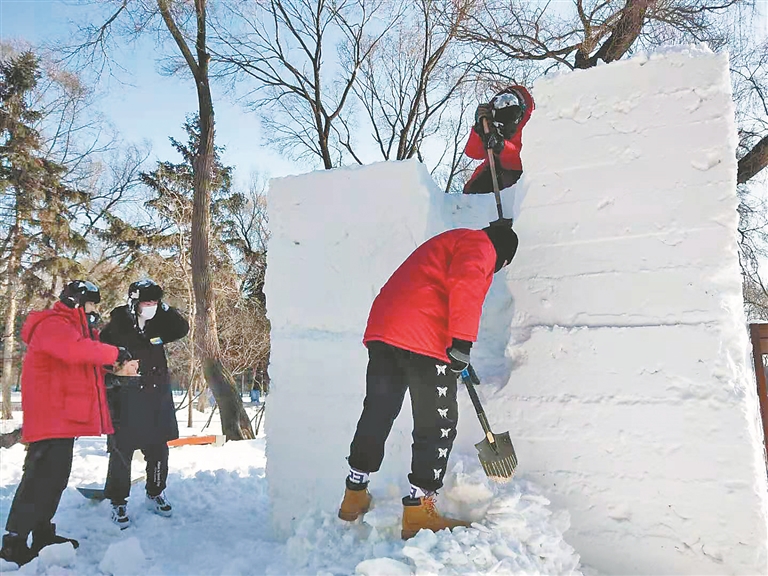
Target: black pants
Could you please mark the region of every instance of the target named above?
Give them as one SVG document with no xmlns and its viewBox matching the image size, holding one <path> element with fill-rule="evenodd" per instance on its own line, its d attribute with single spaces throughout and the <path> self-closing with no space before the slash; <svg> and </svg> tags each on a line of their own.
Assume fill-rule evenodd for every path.
<svg viewBox="0 0 768 576">
<path fill-rule="evenodd" d="M 130 493 L 131 483 L 131 463 L 134 452 L 137 448 L 120 444 L 113 435 L 110 439 L 110 454 L 104 495 L 115 505 L 125 504 Z M 145 487 L 147 494 L 154 497 L 160 494 L 166 487 L 168 472 L 168 461 L 169 449 L 167 444 L 163 442 L 141 448 L 146 464 L 146 482 Z"/>
<path fill-rule="evenodd" d="M 457 432 L 458 410 L 456 397 L 457 391 L 457 377 L 443 361 L 407 351 L 381 342 L 368 342 L 369 357 L 366 392 L 363 409 L 350 450 L 349 463 L 351 467 L 369 473 L 379 471 L 384 455 L 385 441 L 402 406 L 406 389 L 410 391 L 413 418 L 414 422 L 410 482 L 426 491 L 434 491 L 442 486 L 448 459 Z"/>
<path fill-rule="evenodd" d="M 468 181 L 463 191 L 464 194 L 488 193 L 493 193 L 493 181 L 490 166 L 486 166 L 486 168 L 472 180 Z M 505 170 L 500 167 L 500 161 L 497 155 L 496 160 L 498 182 L 501 190 L 507 188 L 518 182 L 522 174 L 522 171 L 514 170 Z"/>
<path fill-rule="evenodd" d="M 6 531 L 16 533 L 23 537 L 28 536 L 32 531 L 48 527 L 58 507 L 63 492 L 66 488 L 71 470 L 73 457 L 74 438 L 48 439 L 30 443 L 28 447 L 23 468 L 23 475 L 14 497 L 6 525 Z"/>
</svg>

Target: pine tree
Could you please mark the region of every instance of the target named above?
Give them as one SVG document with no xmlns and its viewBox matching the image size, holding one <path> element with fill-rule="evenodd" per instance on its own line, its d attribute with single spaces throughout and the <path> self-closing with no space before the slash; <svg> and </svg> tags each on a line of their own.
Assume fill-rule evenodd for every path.
<svg viewBox="0 0 768 576">
<path fill-rule="evenodd" d="M 52 278 L 71 276 L 79 267 L 67 254 L 88 248 L 85 239 L 74 228 L 74 207 L 88 204 L 88 195 L 61 183 L 67 168 L 45 157 L 42 136 L 35 127 L 42 113 L 30 107 L 31 96 L 41 76 L 38 58 L 30 51 L 0 61 L 0 213 L 1 253 L 4 266 L 2 272 L 5 289 L 5 309 L 3 334 L 2 419 L 11 419 L 10 389 L 13 378 L 13 365 L 19 301 L 24 295 L 50 287 Z"/>
</svg>

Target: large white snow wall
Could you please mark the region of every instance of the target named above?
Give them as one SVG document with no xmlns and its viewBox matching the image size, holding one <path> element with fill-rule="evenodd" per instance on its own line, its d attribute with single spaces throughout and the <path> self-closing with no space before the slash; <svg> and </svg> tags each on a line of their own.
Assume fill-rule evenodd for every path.
<svg viewBox="0 0 768 576">
<path fill-rule="evenodd" d="M 683 50 L 620 62 L 535 83 L 533 91 L 538 107 L 525 133 L 524 177 L 514 190 L 504 191 L 506 208 L 515 215 L 521 248 L 508 272 L 494 279 L 473 357 L 485 384 L 480 390 L 495 429 L 510 431 L 520 459 L 519 474 L 545 485 L 555 504 L 571 511 L 572 527 L 566 536 L 590 566 L 611 574 L 766 574 L 766 478 L 742 307 L 736 240 L 735 131 L 726 57 L 699 50 Z M 436 232 L 455 226 L 482 226 L 494 213 L 491 197 L 444 197 L 418 162 L 389 163 L 274 180 L 269 193 L 271 239 L 266 291 L 272 329 L 272 390 L 267 421 L 267 467 L 276 529 L 283 532 L 310 507 L 335 512 L 342 495 L 347 451 L 363 401 L 366 353 L 360 342 L 370 304 L 386 278 L 418 244 Z M 404 492 L 410 456 L 410 410 L 405 407 L 389 441 L 384 465 L 371 484 L 376 497 L 394 497 Z M 457 450 L 470 454 L 482 434 L 463 393 Z"/>
</svg>

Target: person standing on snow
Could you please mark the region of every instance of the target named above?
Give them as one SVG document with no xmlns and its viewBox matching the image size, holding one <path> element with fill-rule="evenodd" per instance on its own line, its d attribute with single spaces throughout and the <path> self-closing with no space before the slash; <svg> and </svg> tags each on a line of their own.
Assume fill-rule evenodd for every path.
<svg viewBox="0 0 768 576">
<path fill-rule="evenodd" d="M 509 263 L 516 253 L 519 239 L 511 227 L 492 225 L 481 230 L 457 229 L 439 234 L 418 247 L 392 275 L 373 302 L 363 340 L 369 354 L 363 410 L 351 445 L 348 460 L 350 467 L 345 493 L 338 514 L 342 520 L 354 521 L 370 509 L 371 497 L 367 490 L 370 474 L 379 470 L 383 460 L 385 442 L 401 409 L 406 390 L 410 391 L 414 423 L 409 495 L 403 498 L 402 538 L 411 538 L 421 529 L 436 531 L 470 524 L 441 516 L 435 508 L 435 493 L 442 485 L 458 422 L 457 389 L 458 374 L 469 366 L 471 345 L 476 339 L 484 300 L 491 284 L 493 275 Z"/>
<path fill-rule="evenodd" d="M 171 516 L 172 508 L 164 494 L 168 472 L 168 441 L 179 438 L 179 433 L 164 345 L 185 337 L 189 330 L 189 322 L 175 309 L 162 302 L 163 289 L 153 281 L 147 279 L 132 283 L 128 289 L 129 303 L 111 311 L 110 321 L 100 335 L 103 342 L 124 346 L 139 362 L 140 375 L 136 377 L 110 377 L 107 382 L 109 403 L 115 430 L 109 441 L 110 458 L 104 494 L 112 502 L 112 521 L 123 530 L 131 524 L 126 509 L 131 485 L 131 462 L 135 449 L 141 449 L 146 462 L 146 496 L 148 508 L 162 516 Z"/>
<path fill-rule="evenodd" d="M 135 373 L 139 363 L 130 362 L 131 356 L 127 349 L 101 343 L 93 326 L 99 321 L 95 306 L 101 301 L 98 287 L 88 281 L 76 280 L 66 285 L 52 309 L 30 313 L 22 328 L 21 337 L 27 346 L 22 368 L 22 407 L 23 413 L 22 442 L 28 444 L 21 481 L 16 491 L 8 517 L 0 551 L 0 558 L 21 565 L 28 563 L 47 545 L 69 542 L 76 548 L 80 545 L 76 540 L 57 535 L 52 520 L 68 482 L 73 458 L 74 438 L 80 436 L 96 436 L 113 431 L 106 400 L 103 365 L 112 365 L 126 373 Z M 27 544 L 29 533 L 33 535 L 31 549 Z"/>
<path fill-rule="evenodd" d="M 528 121 L 535 107 L 533 99 L 527 89 L 521 86 L 512 86 L 495 95 L 489 103 L 478 105 L 475 116 L 476 121 L 465 148 L 464 153 L 471 158 L 484 161 L 474 172 L 464 187 L 464 194 L 485 193 L 493 192 L 493 185 L 488 156 L 488 149 L 493 151 L 500 189 L 507 188 L 518 181 L 523 171 L 520 155 L 522 147 L 522 129 Z M 490 132 L 485 134 L 484 119 L 488 121 Z"/>
</svg>

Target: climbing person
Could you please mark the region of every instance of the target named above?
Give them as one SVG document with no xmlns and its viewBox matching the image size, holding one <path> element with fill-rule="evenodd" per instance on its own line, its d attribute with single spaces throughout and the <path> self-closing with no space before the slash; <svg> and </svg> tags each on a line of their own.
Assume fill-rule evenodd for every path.
<svg viewBox="0 0 768 576">
<path fill-rule="evenodd" d="M 523 170 L 520 154 L 522 149 L 522 131 L 529 119 L 535 107 L 532 96 L 525 87 L 515 85 L 502 90 L 493 97 L 489 103 L 480 104 L 476 109 L 475 122 L 464 150 L 465 154 L 471 158 L 483 161 L 475 170 L 465 185 L 463 193 L 468 194 L 493 192 L 493 184 L 488 153 L 489 149 L 494 155 L 499 187 L 503 189 L 511 186 L 519 180 Z M 485 131 L 486 121 L 490 132 Z"/>
</svg>

